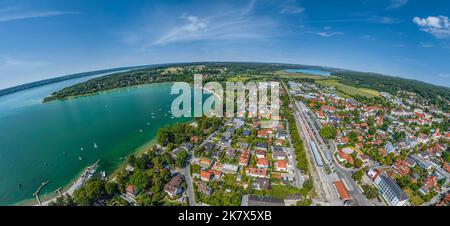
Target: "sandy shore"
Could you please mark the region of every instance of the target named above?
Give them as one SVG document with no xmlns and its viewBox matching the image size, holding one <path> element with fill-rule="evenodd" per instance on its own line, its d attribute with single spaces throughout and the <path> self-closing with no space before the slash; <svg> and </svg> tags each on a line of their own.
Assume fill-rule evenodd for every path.
<svg viewBox="0 0 450 226">
<path fill-rule="evenodd" d="M 64 195 L 68 194 L 71 195 L 81 186 L 83 181 L 81 177 L 87 169 L 87 166 L 76 178 L 78 180 L 72 182 L 72 184 L 66 185 L 61 192 Z M 138 155 L 143 153 L 157 143 L 155 138 L 138 148 L 129 155 Z M 40 196 L 43 206 L 48 206 L 52 201 L 56 201 L 58 194 L 54 193 L 55 194 L 47 193 L 49 194 L 44 194 Z M 118 165 L 108 177 L 110 180 L 113 179 L 118 172 L 126 167 L 126 160 L 124 159 L 122 163 Z M 15 204 L 21 206 L 38 206 L 36 199 L 31 199 L 25 200 Z"/>
</svg>

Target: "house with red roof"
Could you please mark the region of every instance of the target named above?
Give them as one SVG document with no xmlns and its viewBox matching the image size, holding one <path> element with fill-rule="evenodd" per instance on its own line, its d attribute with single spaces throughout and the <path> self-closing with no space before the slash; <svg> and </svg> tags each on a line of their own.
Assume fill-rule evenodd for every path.
<svg viewBox="0 0 450 226">
<path fill-rule="evenodd" d="M 257 133 L 257 137 L 262 138 L 267 138 L 269 134 L 270 133 L 266 130 L 259 130 Z"/>
<path fill-rule="evenodd" d="M 348 143 L 349 142 L 349 138 L 347 137 L 342 137 L 338 139 L 338 143 L 341 145 L 344 145 Z"/>
<path fill-rule="evenodd" d="M 269 167 L 269 160 L 266 158 L 261 158 L 257 160 L 256 166 L 259 168 L 265 168 L 265 169 Z"/>
<path fill-rule="evenodd" d="M 198 143 L 200 141 L 200 137 L 198 136 L 192 136 L 191 138 L 191 142 L 196 143 Z"/>
<path fill-rule="evenodd" d="M 330 106 L 322 106 L 321 109 L 322 111 L 327 112 L 335 112 L 336 111 L 336 107 Z"/>
<path fill-rule="evenodd" d="M 284 160 L 279 160 L 275 162 L 274 167 L 276 171 L 285 172 L 287 171 L 287 162 Z"/>
<path fill-rule="evenodd" d="M 136 186 L 132 184 L 128 185 L 126 188 L 126 192 L 127 196 L 132 197 L 130 198 L 135 198 L 138 193 Z"/>
<path fill-rule="evenodd" d="M 210 181 L 212 177 L 212 173 L 208 171 L 201 171 L 200 174 L 200 179 L 203 181 Z"/>
<path fill-rule="evenodd" d="M 217 170 L 209 170 L 210 174 L 211 173 L 215 180 L 220 180 L 222 175 L 222 172 Z"/>
<path fill-rule="evenodd" d="M 442 167 L 444 170 L 450 173 L 450 164 L 448 163 L 444 163 Z"/>
<path fill-rule="evenodd" d="M 266 151 L 262 150 L 259 150 L 259 149 L 255 151 L 256 156 L 258 159 L 265 158 L 266 156 Z"/>
<path fill-rule="evenodd" d="M 252 177 L 267 178 L 268 173 L 267 169 L 250 168 L 247 168 L 246 171 L 246 175 Z"/>
<path fill-rule="evenodd" d="M 351 164 L 353 164 L 353 157 L 352 159 L 351 155 L 347 154 L 341 150 L 338 150 L 338 153 L 337 158 L 339 162 L 344 163 L 342 162 L 347 162 Z"/>
<path fill-rule="evenodd" d="M 242 151 L 242 152 L 239 159 L 239 165 L 243 166 L 247 166 L 249 162 L 250 156 L 250 152 L 248 151 Z"/>
<path fill-rule="evenodd" d="M 316 114 L 319 119 L 325 120 L 326 118 L 326 116 L 324 112 L 319 110 L 315 112 L 317 113 Z"/>
<path fill-rule="evenodd" d="M 400 160 L 396 161 L 396 162 L 393 167 L 397 172 L 403 176 L 405 176 L 409 174 L 410 172 L 410 168 L 405 160 Z"/>
<path fill-rule="evenodd" d="M 337 191 L 340 196 L 340 199 L 344 201 L 351 200 L 352 198 L 349 193 L 349 192 L 346 187 L 344 183 L 343 182 L 339 180 L 340 181 L 336 181 L 334 184 Z"/>
</svg>

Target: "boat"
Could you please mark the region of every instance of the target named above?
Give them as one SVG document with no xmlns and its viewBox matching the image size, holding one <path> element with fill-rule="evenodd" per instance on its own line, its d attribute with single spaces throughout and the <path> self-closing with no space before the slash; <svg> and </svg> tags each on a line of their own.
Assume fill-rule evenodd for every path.
<svg viewBox="0 0 450 226">
<path fill-rule="evenodd" d="M 147 122 L 147 125 L 150 126 L 150 122 Z"/>
<path fill-rule="evenodd" d="M 81 162 L 82 158 L 80 155 L 78 158 Z"/>
<path fill-rule="evenodd" d="M 94 148 L 97 149 L 98 149 L 98 145 L 94 142 Z"/>
<path fill-rule="evenodd" d="M 100 174 L 102 178 L 107 178 L 106 173 L 106 171 L 101 171 Z"/>
<path fill-rule="evenodd" d="M 80 148 L 81 151 L 85 150 L 83 149 L 85 148 Z"/>
</svg>

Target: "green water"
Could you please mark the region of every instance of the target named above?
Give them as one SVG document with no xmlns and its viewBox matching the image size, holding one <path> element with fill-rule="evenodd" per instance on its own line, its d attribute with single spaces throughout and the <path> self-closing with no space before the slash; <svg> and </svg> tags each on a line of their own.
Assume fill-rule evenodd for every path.
<svg viewBox="0 0 450 226">
<path fill-rule="evenodd" d="M 116 90 L 90 96 L 61 101 L 56 101 L 43 104 L 40 100 L 52 92 L 68 85 L 82 81 L 80 79 L 35 88 L 0 98 L 0 205 L 8 205 L 31 199 L 33 194 L 43 181 L 51 180 L 49 184 L 43 189 L 42 194 L 53 194 L 56 188 L 68 185 L 88 166 L 94 163 L 97 159 L 101 159 L 101 169 L 111 173 L 123 160 L 128 155 L 144 144 L 155 138 L 158 128 L 172 123 L 190 120 L 185 118 L 177 119 L 171 118 L 170 105 L 175 96 L 170 94 L 170 84 L 157 84 Z M 94 148 L 94 143 L 98 144 L 98 149 Z"/>
</svg>

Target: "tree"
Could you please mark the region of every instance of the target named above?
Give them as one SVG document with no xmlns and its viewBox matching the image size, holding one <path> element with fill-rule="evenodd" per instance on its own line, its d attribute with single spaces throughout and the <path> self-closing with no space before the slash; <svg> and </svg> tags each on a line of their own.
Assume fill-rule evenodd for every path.
<svg viewBox="0 0 450 226">
<path fill-rule="evenodd" d="M 375 134 L 377 130 L 376 127 L 371 126 L 368 131 L 368 132 L 370 135 L 374 135 Z"/>
<path fill-rule="evenodd" d="M 147 189 L 150 185 L 150 178 L 148 178 L 145 172 L 145 171 L 140 170 L 136 170 L 131 176 L 130 179 L 130 183 L 134 185 L 137 189 L 141 191 Z"/>
<path fill-rule="evenodd" d="M 113 196 L 119 193 L 118 185 L 114 182 L 107 182 L 105 185 L 105 190 L 108 196 L 112 197 Z"/>
<path fill-rule="evenodd" d="M 450 163 L 450 153 L 448 151 L 444 151 L 443 154 L 443 159 L 448 163 Z"/>
<path fill-rule="evenodd" d="M 152 198 L 146 193 L 142 193 L 140 194 L 136 197 L 136 199 L 137 205 L 142 206 L 152 206 L 153 204 Z"/>
<path fill-rule="evenodd" d="M 361 168 L 363 165 L 363 161 L 361 159 L 357 158 L 354 163 L 354 166 L 357 168 Z"/>
<path fill-rule="evenodd" d="M 321 129 L 320 134 L 321 136 L 326 139 L 335 139 L 337 134 L 337 130 L 333 127 L 329 126 L 325 126 Z"/>
<path fill-rule="evenodd" d="M 365 173 L 363 169 L 356 171 L 352 176 L 353 179 L 359 183 L 362 179 Z"/>
<path fill-rule="evenodd" d="M 362 188 L 364 192 L 363 193 L 367 198 L 368 199 L 370 200 L 378 197 L 378 189 L 372 186 L 368 185 L 362 185 Z"/>
<path fill-rule="evenodd" d="M 88 181 L 84 187 L 82 187 L 74 192 L 73 196 L 75 203 L 76 203 L 81 206 L 91 206 L 95 204 L 95 203 L 99 203 L 106 198 L 106 192 L 104 186 L 104 182 L 98 179 L 92 179 Z"/>
<path fill-rule="evenodd" d="M 176 157 L 176 167 L 180 168 L 184 167 L 186 159 L 188 155 L 186 150 L 182 149 L 182 150 L 177 152 Z"/>
</svg>

